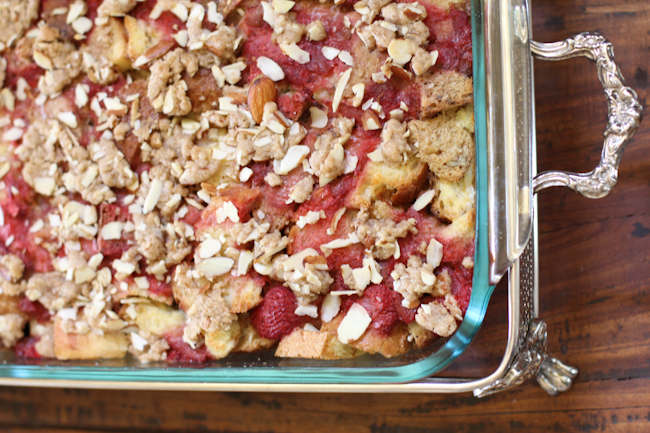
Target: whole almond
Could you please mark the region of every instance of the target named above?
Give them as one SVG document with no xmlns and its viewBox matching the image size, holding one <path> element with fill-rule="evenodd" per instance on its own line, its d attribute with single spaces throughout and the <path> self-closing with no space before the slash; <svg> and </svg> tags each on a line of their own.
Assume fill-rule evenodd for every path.
<svg viewBox="0 0 650 433">
<path fill-rule="evenodd" d="M 248 104 L 252 117 L 258 125 L 262 122 L 264 111 L 264 106 L 269 102 L 275 102 L 277 94 L 277 90 L 273 81 L 266 77 L 262 77 L 255 80 L 250 87 L 248 95 Z"/>
</svg>

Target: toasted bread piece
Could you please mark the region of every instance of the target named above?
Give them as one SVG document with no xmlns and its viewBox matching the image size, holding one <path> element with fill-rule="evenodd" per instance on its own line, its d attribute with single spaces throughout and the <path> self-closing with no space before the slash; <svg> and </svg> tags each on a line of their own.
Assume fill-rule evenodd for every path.
<svg viewBox="0 0 650 433">
<path fill-rule="evenodd" d="M 9 314 L 0 315 L 0 347 L 11 347 L 15 345 L 17 341 L 24 336 L 24 329 L 27 319 L 22 315 L 15 313 L 7 313 Z"/>
<path fill-rule="evenodd" d="M 250 322 L 250 316 L 247 314 L 239 314 L 239 324 L 242 331 L 237 344 L 233 350 L 233 352 L 252 352 L 267 349 L 273 346 L 277 340 L 272 340 L 260 336 L 257 331 Z"/>
<path fill-rule="evenodd" d="M 0 293 L 0 315 L 15 313 L 16 314 L 23 314 L 19 307 L 19 302 L 20 298 L 16 296 L 8 296 Z"/>
<path fill-rule="evenodd" d="M 237 345 L 241 332 L 241 328 L 238 320 L 234 320 L 226 331 L 222 329 L 206 334 L 205 339 L 205 344 L 207 349 L 217 360 L 226 357 Z"/>
<path fill-rule="evenodd" d="M 371 354 L 379 353 L 388 358 L 399 356 L 408 352 L 411 348 L 411 344 L 408 339 L 409 333 L 407 326 L 402 322 L 398 322 L 393 328 L 388 336 L 381 334 L 377 329 L 370 327 L 366 331 L 359 339 L 348 344 L 354 348 L 359 349 Z M 321 328 L 321 332 L 328 332 L 337 335 L 337 330 L 341 322 L 345 316 L 345 313 L 341 312 L 332 321 L 323 324 Z"/>
<path fill-rule="evenodd" d="M 31 319 L 29 326 L 30 336 L 35 337 L 39 337 L 39 341 L 34 346 L 37 352 L 41 357 L 48 358 L 55 358 L 54 343 L 54 323 L 50 322 L 43 324 L 38 323 L 38 321 Z"/>
<path fill-rule="evenodd" d="M 124 71 L 129 69 L 131 65 L 131 61 L 127 55 L 127 32 L 124 25 L 120 19 L 110 17 L 107 25 L 99 28 L 107 29 L 102 32 L 95 31 L 91 33 L 89 40 L 89 45 L 95 45 L 97 49 L 101 49 L 108 60 L 119 68 Z"/>
<path fill-rule="evenodd" d="M 443 70 L 423 79 L 421 86 L 421 118 L 424 119 L 430 118 L 443 111 L 450 108 L 459 107 L 473 102 L 473 79 L 455 71 Z"/>
<path fill-rule="evenodd" d="M 409 122 L 410 135 L 409 139 L 413 144 L 417 143 L 419 158 L 426 162 L 439 179 L 452 182 L 459 181 L 464 175 L 470 165 L 474 162 L 475 148 L 472 133 L 466 129 L 467 110 L 471 108 L 462 108 L 464 109 L 446 111 L 429 120 L 416 120 Z"/>
<path fill-rule="evenodd" d="M 408 330 L 414 349 L 420 349 L 425 347 L 437 339 L 436 334 L 424 328 L 415 321 L 413 321 L 407 325 Z"/>
<path fill-rule="evenodd" d="M 262 300 L 261 294 L 265 281 L 262 279 L 257 280 L 248 276 L 233 277 L 228 274 L 225 278 L 227 284 L 226 288 L 222 290 L 222 294 L 232 314 L 244 313 L 250 310 L 259 304 Z"/>
<path fill-rule="evenodd" d="M 93 332 L 85 334 L 69 334 L 64 331 L 61 326 L 60 319 L 56 317 L 54 327 L 54 351 L 57 359 L 62 360 L 67 360 L 74 359 L 78 360 L 91 359 L 112 359 L 123 358 L 126 354 L 129 344 L 127 335 L 121 332 L 107 333 L 103 335 L 99 335 Z"/>
<path fill-rule="evenodd" d="M 338 339 L 334 333 L 310 331 L 300 328 L 296 328 L 292 333 L 284 337 L 280 342 L 276 351 L 275 356 L 289 358 L 323 359 L 326 360 L 354 358 L 363 355 L 363 351 L 342 343 Z"/>
<path fill-rule="evenodd" d="M 473 165 L 470 165 L 463 178 L 456 182 L 451 182 L 442 180 L 438 180 L 435 184 L 437 193 L 431 205 L 431 210 L 434 215 L 443 221 L 452 222 L 463 215 L 474 210 L 475 206 L 476 192 L 474 186 L 474 179 L 475 169 Z"/>
<path fill-rule="evenodd" d="M 413 156 L 405 164 L 397 165 L 381 162 L 368 161 L 361 174 L 355 190 L 348 200 L 348 206 L 355 208 L 369 207 L 372 202 L 379 200 L 385 201 L 397 206 L 406 204 L 415 200 L 418 193 L 427 182 L 427 165 Z"/>
<path fill-rule="evenodd" d="M 128 37 L 127 48 L 127 54 L 130 60 L 134 61 L 149 49 L 157 45 L 161 41 L 161 36 L 159 32 L 145 21 L 137 19 L 127 14 L 124 19 L 124 23 Z"/>
<path fill-rule="evenodd" d="M 184 311 L 171 308 L 166 305 L 158 303 L 141 303 L 133 305 L 137 314 L 134 320 L 136 324 L 140 329 L 151 333 L 157 336 L 161 336 L 166 333 L 170 332 L 185 323 L 185 315 Z"/>
</svg>

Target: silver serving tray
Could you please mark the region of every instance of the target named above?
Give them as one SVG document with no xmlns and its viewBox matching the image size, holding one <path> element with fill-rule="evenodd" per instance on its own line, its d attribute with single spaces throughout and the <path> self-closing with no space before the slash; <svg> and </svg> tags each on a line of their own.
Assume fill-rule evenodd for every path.
<svg viewBox="0 0 650 433">
<path fill-rule="evenodd" d="M 514 387 L 533 377 L 552 396 L 568 389 L 578 371 L 547 354 L 546 323 L 538 318 L 538 279 L 536 193 L 551 186 L 565 186 L 589 198 L 601 198 L 608 194 L 616 183 L 619 163 L 625 146 L 640 124 L 642 108 L 635 92 L 627 86 L 615 62 L 611 44 L 597 34 L 584 33 L 557 43 L 539 43 L 531 40 L 531 20 L 528 0 L 473 0 L 473 14 L 481 14 L 484 25 L 480 44 L 484 44 L 485 87 L 487 108 L 485 119 L 475 119 L 487 123 L 488 171 L 488 245 L 490 257 L 490 284 L 497 284 L 507 273 L 508 283 L 508 335 L 506 349 L 499 366 L 492 374 L 479 379 L 430 377 L 409 383 L 393 384 L 305 384 L 118 382 L 33 379 L 23 378 L 0 378 L 0 385 L 114 389 L 202 390 L 209 391 L 438 393 L 473 392 L 475 396 L 480 397 Z M 532 56 L 545 60 L 561 60 L 583 55 L 595 62 L 608 104 L 608 121 L 600 164 L 591 172 L 582 174 L 553 171 L 536 175 L 536 147 Z"/>
</svg>

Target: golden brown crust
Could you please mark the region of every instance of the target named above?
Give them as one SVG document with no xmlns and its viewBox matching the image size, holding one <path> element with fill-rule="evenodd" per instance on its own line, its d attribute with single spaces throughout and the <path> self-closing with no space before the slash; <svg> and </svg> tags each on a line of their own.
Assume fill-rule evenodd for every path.
<svg viewBox="0 0 650 433">
<path fill-rule="evenodd" d="M 129 345 L 127 335 L 119 332 L 111 333 L 106 333 L 102 336 L 91 331 L 85 334 L 67 333 L 61 326 L 61 321 L 57 316 L 54 326 L 54 351 L 57 359 L 61 360 L 78 359 L 82 360 L 87 359 L 110 359 L 123 358 L 126 354 Z"/>
<path fill-rule="evenodd" d="M 386 336 L 375 328 L 370 328 L 358 339 L 350 343 L 349 346 L 359 349 L 370 354 L 374 354 L 378 353 L 387 358 L 391 358 L 405 354 L 411 349 L 411 343 L 409 340 L 409 332 L 406 324 L 398 321 L 391 331 L 389 335 Z M 345 315 L 341 313 L 330 322 L 323 324 L 320 331 L 337 335 L 337 330 Z"/>
<path fill-rule="evenodd" d="M 12 313 L 17 314 L 23 314 L 19 307 L 19 303 L 20 299 L 18 296 L 8 296 L 0 293 L 0 315 L 8 314 Z"/>
<path fill-rule="evenodd" d="M 292 333 L 286 336 L 281 340 L 275 353 L 275 356 L 282 357 L 332 360 L 339 359 L 347 359 L 357 357 L 363 354 L 363 351 L 344 344 L 339 341 L 334 334 L 326 332 L 311 331 L 299 328 L 296 328 Z"/>
<path fill-rule="evenodd" d="M 413 202 L 427 181 L 427 165 L 418 159 L 410 158 L 406 164 L 396 166 L 381 162 L 368 162 L 361 174 L 355 190 L 348 200 L 349 206 L 363 208 L 376 201 L 385 201 L 396 206 L 400 206 Z"/>
</svg>

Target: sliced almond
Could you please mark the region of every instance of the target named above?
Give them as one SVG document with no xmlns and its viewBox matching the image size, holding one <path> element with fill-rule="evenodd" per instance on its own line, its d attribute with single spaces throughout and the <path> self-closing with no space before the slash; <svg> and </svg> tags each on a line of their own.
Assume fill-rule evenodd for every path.
<svg viewBox="0 0 650 433">
<path fill-rule="evenodd" d="M 265 105 L 269 102 L 275 102 L 277 95 L 277 91 L 274 82 L 270 79 L 266 77 L 262 77 L 255 80 L 250 87 L 248 95 L 248 103 L 249 109 L 253 118 L 257 124 L 261 123 L 263 119 Z"/>
<path fill-rule="evenodd" d="M 427 263 L 433 266 L 434 269 L 438 267 L 442 261 L 443 253 L 443 245 L 435 239 L 433 237 L 428 244 L 426 258 L 427 256 Z"/>
<path fill-rule="evenodd" d="M 332 103 L 332 111 L 335 112 L 337 111 L 339 106 L 342 99 L 343 93 L 352 73 L 352 67 L 343 73 L 339 79 L 335 92 Z"/>
<path fill-rule="evenodd" d="M 388 47 L 388 53 L 394 62 L 395 63 L 401 66 L 404 65 L 410 61 L 413 54 L 412 51 L 412 41 L 408 41 L 404 39 L 399 38 L 391 41 Z"/>
<path fill-rule="evenodd" d="M 432 286 L 434 285 L 436 281 L 436 277 L 434 274 L 423 269 L 421 272 L 421 278 L 424 284 L 428 286 Z"/>
<path fill-rule="evenodd" d="M 3 133 L 2 138 L 3 141 L 15 141 L 21 139 L 25 131 L 21 128 L 16 127 L 12 127 Z"/>
<path fill-rule="evenodd" d="M 341 50 L 331 47 L 327 46 L 323 46 L 321 50 L 325 58 L 329 60 L 332 60 L 338 56 L 341 51 Z"/>
<path fill-rule="evenodd" d="M 241 252 L 239 256 L 237 272 L 238 276 L 246 275 L 251 268 L 254 260 L 254 256 L 252 251 L 245 250 Z"/>
<path fill-rule="evenodd" d="M 348 311 L 346 315 L 341 322 L 337 330 L 337 334 L 338 338 L 342 343 L 347 344 L 359 339 L 366 331 L 372 320 L 370 316 L 364 307 L 358 303 L 354 303 Z"/>
<path fill-rule="evenodd" d="M 107 110 L 107 114 L 111 115 L 122 116 L 128 113 L 128 105 L 122 104 L 120 99 L 117 97 L 108 98 L 104 98 L 103 102 Z"/>
<path fill-rule="evenodd" d="M 119 273 L 127 276 L 131 274 L 135 271 L 135 265 L 127 262 L 124 262 L 118 259 L 117 259 L 112 262 L 112 265 L 115 271 Z"/>
<path fill-rule="evenodd" d="M 312 305 L 300 305 L 295 309 L 294 314 L 298 316 L 308 316 L 313 318 L 317 318 L 318 316 L 318 309 L 316 306 Z"/>
<path fill-rule="evenodd" d="M 287 174 L 294 169 L 299 166 L 303 159 L 309 154 L 310 150 L 308 146 L 304 145 L 297 145 L 289 148 L 289 149 L 283 159 L 281 160 L 279 172 L 278 174 L 283 175 Z"/>
<path fill-rule="evenodd" d="M 312 256 L 319 256 L 319 253 L 315 249 L 311 248 L 307 248 L 295 254 L 294 254 L 282 262 L 282 265 L 285 272 L 290 272 L 296 270 L 300 272 L 304 272 L 304 267 L 303 263 L 306 258 Z"/>
<path fill-rule="evenodd" d="M 90 267 L 86 266 L 74 271 L 74 280 L 76 284 L 81 284 L 85 283 L 94 279 L 96 275 L 96 271 Z"/>
<path fill-rule="evenodd" d="M 284 79 L 285 75 L 281 67 L 274 61 L 267 57 L 259 56 L 256 62 L 257 66 L 263 74 L 272 80 L 276 82 Z"/>
<path fill-rule="evenodd" d="M 345 174 L 353 173 L 357 166 L 358 162 L 358 158 L 359 157 L 351 155 L 346 156 L 344 163 L 345 163 L 344 175 Z"/>
<path fill-rule="evenodd" d="M 415 20 L 414 21 L 422 19 L 426 17 L 426 12 L 423 13 L 415 7 L 412 7 L 408 6 L 406 7 L 405 7 L 403 12 L 405 16 L 411 20 Z"/>
<path fill-rule="evenodd" d="M 196 265 L 196 269 L 200 271 L 205 277 L 210 278 L 223 275 L 229 272 L 232 268 L 234 264 L 234 260 L 230 258 L 226 257 L 214 257 L 202 261 Z"/>
<path fill-rule="evenodd" d="M 57 114 L 57 118 L 66 125 L 71 128 L 77 128 L 78 126 L 77 118 L 73 112 L 62 112 Z"/>
<path fill-rule="evenodd" d="M 352 104 L 354 107 L 359 107 L 363 101 L 365 89 L 365 84 L 361 83 L 357 83 L 359 84 L 355 84 L 352 88 L 353 94 L 355 95 L 353 99 Z"/>
<path fill-rule="evenodd" d="M 34 187 L 35 191 L 42 195 L 47 196 L 51 196 L 54 192 L 56 188 L 56 183 L 54 178 L 50 177 L 36 177 L 34 180 Z"/>
<path fill-rule="evenodd" d="M 228 96 L 223 96 L 225 97 L 219 97 L 219 110 L 222 111 L 229 112 L 233 112 L 233 113 L 238 111 L 237 107 L 238 106 L 233 103 L 233 98 Z"/>
<path fill-rule="evenodd" d="M 78 18 L 85 14 L 87 7 L 84 1 L 74 1 L 70 6 L 68 10 L 66 20 L 66 24 L 70 24 L 74 22 Z"/>
<path fill-rule="evenodd" d="M 307 225 L 310 224 L 314 224 L 320 220 L 321 218 L 321 212 L 310 211 L 305 215 L 301 215 L 298 219 L 296 223 L 297 226 L 302 229 L 303 228 Z M 324 211 L 323 214 L 324 216 Z"/>
<path fill-rule="evenodd" d="M 80 108 L 83 108 L 88 102 L 89 101 L 88 94 L 82 84 L 77 84 L 76 88 L 75 89 L 75 105 Z"/>
<path fill-rule="evenodd" d="M 239 62 L 233 63 L 229 65 L 224 66 L 222 69 L 226 81 L 230 84 L 235 84 L 241 80 L 241 72 L 246 68 L 246 64 L 241 61 Z"/>
<path fill-rule="evenodd" d="M 280 44 L 280 47 L 283 53 L 293 60 L 300 64 L 305 64 L 309 63 L 310 59 L 310 55 L 308 51 L 303 50 L 294 43 L 290 44 Z"/>
<path fill-rule="evenodd" d="M 122 233 L 125 223 L 116 221 L 105 224 L 101 229 L 100 236 L 105 240 L 117 240 L 121 238 Z"/>
<path fill-rule="evenodd" d="M 352 275 L 354 279 L 357 290 L 363 290 L 370 284 L 371 280 L 371 273 L 369 267 L 364 266 L 361 268 L 357 268 L 352 270 Z"/>
<path fill-rule="evenodd" d="M 199 256 L 201 259 L 205 259 L 213 257 L 220 251 L 222 247 L 222 243 L 217 239 L 208 238 L 201 243 L 199 247 Z"/>
<path fill-rule="evenodd" d="M 239 178 L 241 182 L 245 182 L 249 180 L 251 177 L 253 173 L 253 170 L 248 167 L 245 167 L 240 171 Z"/>
<path fill-rule="evenodd" d="M 159 199 L 162 192 L 163 184 L 159 179 L 154 179 L 151 183 L 151 185 L 142 208 L 142 213 L 147 214 L 153 210 L 157 204 Z"/>
<path fill-rule="evenodd" d="M 275 18 L 275 11 L 273 7 L 269 2 L 263 1 L 261 3 L 263 10 L 263 20 L 267 23 L 272 27 L 274 26 Z"/>
<path fill-rule="evenodd" d="M 213 1 L 208 3 L 208 11 L 207 15 L 208 17 L 208 21 L 217 25 L 221 24 L 223 22 L 224 18 L 222 14 L 218 12 L 216 3 Z"/>
<path fill-rule="evenodd" d="M 174 5 L 170 11 L 175 15 L 182 21 L 185 22 L 188 20 L 189 14 L 188 10 L 186 6 L 179 2 Z"/>
<path fill-rule="evenodd" d="M 131 332 L 130 335 L 131 342 L 133 346 L 137 351 L 144 352 L 146 347 L 149 343 L 148 340 L 147 340 L 135 332 Z"/>
<path fill-rule="evenodd" d="M 178 44 L 180 46 L 184 48 L 187 46 L 189 39 L 189 35 L 187 31 L 188 30 L 181 30 L 176 33 L 177 34 L 171 35 Z"/>
<path fill-rule="evenodd" d="M 367 154 L 368 157 L 371 161 L 376 162 L 380 162 L 384 161 L 383 154 L 381 150 L 381 148 L 377 148 L 376 150 L 372 152 Z"/>
<path fill-rule="evenodd" d="M 328 117 L 326 112 L 316 107 L 310 107 L 311 123 L 311 128 L 323 128 L 327 126 L 328 121 Z"/>
<path fill-rule="evenodd" d="M 291 10 L 295 4 L 295 2 L 294 1 L 286 0 L 273 0 L 273 7 L 275 12 L 278 13 L 285 14 Z"/>
<path fill-rule="evenodd" d="M 349 66 L 353 66 L 354 64 L 354 60 L 350 52 L 346 51 L 341 51 L 338 55 L 339 60 L 340 60 L 344 63 Z"/>
<path fill-rule="evenodd" d="M 413 205 L 413 209 L 417 211 L 419 211 L 425 208 L 433 199 L 435 195 L 435 190 L 428 190 L 418 197 L 414 204 Z"/>
<path fill-rule="evenodd" d="M 34 50 L 33 55 L 34 62 L 41 68 L 50 71 L 53 69 L 53 64 L 50 58 L 40 52 L 41 51 Z"/>
<path fill-rule="evenodd" d="M 330 322 L 333 318 L 337 316 L 340 310 L 341 302 L 340 296 L 334 296 L 331 294 L 327 294 L 324 299 L 321 308 L 320 316 L 322 321 L 326 323 Z"/>
<path fill-rule="evenodd" d="M 79 17 L 71 25 L 74 31 L 78 34 L 83 35 L 88 32 L 92 29 L 93 23 L 89 18 L 85 17 Z"/>
</svg>

